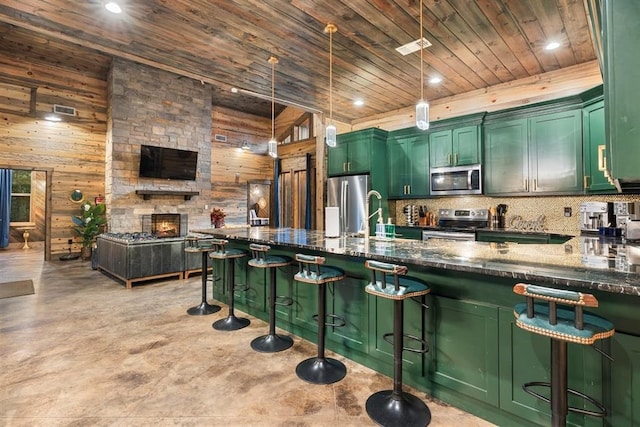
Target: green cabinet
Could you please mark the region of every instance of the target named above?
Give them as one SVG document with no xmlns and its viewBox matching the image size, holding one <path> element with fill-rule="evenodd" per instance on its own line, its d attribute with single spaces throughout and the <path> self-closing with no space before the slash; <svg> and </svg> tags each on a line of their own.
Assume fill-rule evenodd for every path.
<svg viewBox="0 0 640 427">
<path fill-rule="evenodd" d="M 512 308 L 501 308 L 499 314 L 499 330 L 500 340 L 498 357 L 500 361 L 500 408 L 515 415 L 519 416 L 539 425 L 551 425 L 551 408 L 549 404 L 538 399 L 523 391 L 522 384 L 533 381 L 550 381 L 551 370 L 550 365 L 550 339 L 521 329 L 516 326 Z M 568 386 L 603 403 L 604 394 L 603 381 L 604 377 L 602 356 L 588 346 L 569 343 L 568 348 Z M 567 419 L 567 425 L 578 426 L 602 426 L 602 419 L 569 412 Z M 571 396 L 568 401 L 570 405 L 593 410 L 594 408 Z M 548 395 L 548 390 L 539 389 L 538 391 Z"/>
<path fill-rule="evenodd" d="M 606 167 L 606 146 L 605 123 L 605 113 L 604 100 L 600 100 L 590 103 L 583 108 L 583 139 L 584 161 L 584 186 L 586 191 L 594 193 L 610 192 L 611 193 L 616 191 L 614 186 L 605 175 Z"/>
<path fill-rule="evenodd" d="M 434 297 L 435 321 L 430 331 L 431 337 L 431 348 L 429 368 L 429 375 L 433 383 L 431 387 L 435 390 L 444 387 L 473 398 L 496 406 L 499 400 L 498 387 L 498 309 L 494 306 L 473 302 L 440 297 Z"/>
<path fill-rule="evenodd" d="M 393 375 L 393 353 L 392 336 L 385 340 L 384 335 L 393 332 L 394 312 L 394 300 L 379 297 L 367 294 L 369 310 L 369 341 L 368 356 L 382 362 L 378 365 L 383 367 L 383 372 L 388 375 Z M 418 298 L 404 300 L 403 333 L 428 341 L 425 323 L 432 323 L 429 321 L 425 321 L 425 317 L 431 315 L 432 311 L 424 308 Z M 403 351 L 403 371 L 406 377 L 419 378 L 423 376 L 424 364 L 424 354 L 417 352 Z M 415 349 L 421 349 L 421 343 L 405 339 L 405 345 Z M 425 301 L 430 301 L 429 297 L 425 297 Z M 431 303 L 426 304 L 431 307 Z"/>
<path fill-rule="evenodd" d="M 483 170 L 485 194 L 499 193 L 504 195 L 525 192 L 525 184 L 528 180 L 528 124 L 527 119 L 514 119 L 487 124 L 484 128 L 484 137 L 485 161 Z"/>
<path fill-rule="evenodd" d="M 491 121 L 485 125 L 484 131 L 485 159 L 485 194 L 512 194 L 553 193 L 574 194 L 582 192 L 582 114 L 580 109 L 568 109 L 566 110 L 534 114 L 512 119 Z"/>
<path fill-rule="evenodd" d="M 611 354 L 614 361 L 611 365 L 612 372 L 611 379 L 611 400 L 609 405 L 604 405 L 610 407 L 611 421 L 609 425 L 619 427 L 630 427 L 640 425 L 640 389 L 640 337 L 618 333 L 611 338 Z"/>
<path fill-rule="evenodd" d="M 417 240 L 422 240 L 422 228 L 418 227 L 406 226 L 396 226 L 396 234 L 399 238 Z"/>
<path fill-rule="evenodd" d="M 640 38 L 640 3 L 636 0 L 609 0 L 603 2 L 603 41 L 604 59 L 603 70 L 606 130 L 608 149 L 607 148 L 611 177 L 616 180 L 622 188 L 637 189 L 640 185 L 640 169 L 637 164 L 640 157 L 640 125 L 640 105 L 637 100 L 640 87 L 640 58 L 637 45 Z"/>
<path fill-rule="evenodd" d="M 479 125 L 472 125 L 429 133 L 430 167 L 435 167 L 458 166 L 480 163 L 481 157 Z"/>
<path fill-rule="evenodd" d="M 387 132 L 376 128 L 372 128 L 338 135 L 336 147 L 327 148 L 328 153 L 327 176 L 337 176 L 349 174 L 360 174 L 369 173 L 376 168 L 384 166 L 384 157 Z"/>
<path fill-rule="evenodd" d="M 575 236 L 561 234 L 549 233 L 521 232 L 516 232 L 489 230 L 484 230 L 478 229 L 476 232 L 476 241 L 483 242 L 494 242 L 498 243 L 511 242 L 522 244 L 559 244 L 564 243 Z"/>
<path fill-rule="evenodd" d="M 424 197 L 429 195 L 429 147 L 427 134 L 415 128 L 411 128 L 389 133 L 387 141 L 387 165 L 389 198 L 395 198 Z"/>
<path fill-rule="evenodd" d="M 582 193 L 582 115 L 580 109 L 542 115 L 529 119 L 530 132 L 529 143 L 529 166 L 530 170 L 529 183 L 531 192 L 553 192 Z"/>
</svg>

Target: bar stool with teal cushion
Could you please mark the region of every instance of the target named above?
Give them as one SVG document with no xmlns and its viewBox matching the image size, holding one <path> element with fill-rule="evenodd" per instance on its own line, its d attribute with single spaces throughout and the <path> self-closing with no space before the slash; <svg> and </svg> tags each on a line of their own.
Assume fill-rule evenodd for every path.
<svg viewBox="0 0 640 427">
<path fill-rule="evenodd" d="M 289 348 L 293 345 L 293 341 L 291 337 L 276 333 L 276 305 L 292 305 L 292 301 L 290 297 L 280 297 L 276 296 L 276 270 L 277 268 L 291 265 L 293 261 L 291 257 L 280 255 L 268 255 L 270 247 L 266 245 L 251 244 L 250 249 L 252 253 L 252 259 L 248 260 L 248 265 L 256 268 L 269 269 L 270 273 L 269 294 L 269 329 L 268 334 L 254 339 L 251 343 L 251 347 L 258 352 L 272 353 L 282 351 Z"/>
<path fill-rule="evenodd" d="M 566 426 L 566 419 L 569 411 L 597 417 L 605 417 L 607 412 L 603 405 L 587 395 L 568 388 L 567 369 L 567 343 L 574 343 L 584 345 L 592 345 L 598 340 L 611 337 L 615 331 L 612 323 L 601 317 L 583 310 L 584 307 L 598 307 L 598 301 L 593 295 L 569 290 L 562 290 L 521 283 L 515 285 L 513 291 L 526 297 L 526 303 L 519 303 L 513 308 L 517 326 L 524 330 L 551 338 L 551 382 L 530 382 L 523 385 L 524 391 L 546 402 L 551 404 L 552 420 L 552 427 Z M 568 406 L 568 394 L 578 396 L 598 409 L 594 411 Z M 534 390 L 534 387 L 550 387 L 550 398 Z M 534 300 L 541 300 L 545 303 L 534 303 Z"/>
<path fill-rule="evenodd" d="M 190 315 L 206 315 L 218 312 L 221 308 L 220 306 L 213 304 L 209 304 L 207 300 L 207 293 L 206 289 L 208 277 L 208 254 L 215 250 L 209 240 L 203 240 L 196 237 L 189 237 L 185 240 L 186 246 L 184 250 L 187 253 L 201 253 L 201 303 L 198 305 L 190 308 L 186 311 Z M 213 286 L 213 277 L 212 279 L 212 288 Z"/>
<path fill-rule="evenodd" d="M 430 292 L 430 287 L 422 281 L 416 278 L 406 276 L 408 269 L 404 266 L 380 262 L 371 260 L 367 260 L 364 265 L 373 272 L 371 281 L 365 288 L 365 292 L 378 297 L 394 300 L 394 310 L 393 315 L 394 329 L 392 334 L 385 334 L 385 340 L 392 335 L 394 370 L 393 390 L 386 390 L 375 393 L 366 400 L 366 410 L 371 419 L 383 427 L 425 427 L 431 422 L 431 412 L 425 403 L 417 397 L 402 390 L 402 354 L 403 350 L 421 353 L 427 353 L 428 349 L 427 343 L 420 338 L 404 334 L 403 328 L 404 308 L 403 304 L 405 299 L 416 297 L 423 297 Z M 422 344 L 420 350 L 403 346 L 404 338 L 408 338 Z"/>
<path fill-rule="evenodd" d="M 318 286 L 318 311 L 317 320 L 318 324 L 317 341 L 317 356 L 305 360 L 299 363 L 296 368 L 296 373 L 301 379 L 314 384 L 329 384 L 339 381 L 346 376 L 346 368 L 343 363 L 335 359 L 325 357 L 325 326 L 345 326 L 344 321 L 336 323 L 338 317 L 334 315 L 326 316 L 326 284 L 340 281 L 346 277 L 345 272 L 340 268 L 324 265 L 326 261 L 324 257 L 301 254 L 296 254 L 296 260 L 299 264 L 299 270 L 294 276 L 294 280 Z M 333 318 L 333 322 L 327 325 L 326 321 L 327 317 Z"/>
<path fill-rule="evenodd" d="M 235 248 L 225 248 L 229 240 L 219 239 L 212 239 L 211 244 L 215 251 L 209 252 L 209 258 L 219 260 L 227 260 L 227 274 L 226 276 L 229 302 L 228 305 L 228 316 L 213 323 L 212 327 L 217 330 L 230 331 L 241 329 L 249 325 L 251 320 L 244 318 L 239 318 L 235 316 L 234 309 L 234 295 L 236 290 L 235 279 L 235 260 L 249 256 L 248 252 L 244 250 Z"/>
</svg>

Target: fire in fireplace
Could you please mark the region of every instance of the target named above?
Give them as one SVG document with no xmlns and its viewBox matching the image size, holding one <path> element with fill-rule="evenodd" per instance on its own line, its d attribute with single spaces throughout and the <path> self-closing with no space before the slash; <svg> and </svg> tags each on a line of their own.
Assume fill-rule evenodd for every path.
<svg viewBox="0 0 640 427">
<path fill-rule="evenodd" d="M 180 214 L 151 214 L 151 233 L 160 238 L 176 237 L 180 237 L 180 226 L 181 222 Z"/>
</svg>

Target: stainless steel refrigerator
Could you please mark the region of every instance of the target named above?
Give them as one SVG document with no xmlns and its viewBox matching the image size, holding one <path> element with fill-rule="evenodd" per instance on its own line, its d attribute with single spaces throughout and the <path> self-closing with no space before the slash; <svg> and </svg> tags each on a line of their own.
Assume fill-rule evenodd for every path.
<svg viewBox="0 0 640 427">
<path fill-rule="evenodd" d="M 356 233 L 364 228 L 364 222 L 368 216 L 365 211 L 366 201 L 366 196 L 369 189 L 369 175 L 352 175 L 354 176 L 333 177 L 327 179 L 327 207 L 339 207 L 340 234 L 345 234 Z"/>
</svg>

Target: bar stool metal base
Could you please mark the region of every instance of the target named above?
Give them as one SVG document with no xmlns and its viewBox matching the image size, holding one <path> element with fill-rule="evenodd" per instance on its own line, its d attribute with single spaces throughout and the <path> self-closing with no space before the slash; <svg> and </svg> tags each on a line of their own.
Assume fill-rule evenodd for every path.
<svg viewBox="0 0 640 427">
<path fill-rule="evenodd" d="M 277 334 L 268 334 L 254 339 L 251 343 L 251 347 L 256 351 L 266 353 L 273 353 L 285 350 L 289 348 L 293 345 L 293 339 L 289 336 Z"/>
<path fill-rule="evenodd" d="M 188 315 L 206 315 L 215 313 L 221 310 L 221 307 L 217 305 L 213 305 L 209 304 L 205 301 L 203 301 L 197 306 L 192 307 L 187 310 Z"/>
<path fill-rule="evenodd" d="M 230 315 L 225 318 L 217 321 L 213 323 L 212 327 L 217 330 L 224 331 L 231 331 L 238 330 L 244 328 L 250 324 L 250 320 L 246 318 L 239 318 L 233 315 Z"/>
<path fill-rule="evenodd" d="M 296 368 L 296 373 L 299 378 L 313 384 L 331 384 L 341 380 L 346 376 L 346 366 L 341 362 L 332 358 L 326 358 L 312 357 L 299 363 Z"/>
<path fill-rule="evenodd" d="M 423 427 L 428 425 L 431 420 L 431 412 L 424 402 L 415 396 L 409 393 L 403 392 L 398 396 L 391 390 L 384 390 L 373 394 L 366 400 L 366 409 L 367 413 L 372 420 L 378 424 L 385 427 Z"/>
</svg>

